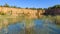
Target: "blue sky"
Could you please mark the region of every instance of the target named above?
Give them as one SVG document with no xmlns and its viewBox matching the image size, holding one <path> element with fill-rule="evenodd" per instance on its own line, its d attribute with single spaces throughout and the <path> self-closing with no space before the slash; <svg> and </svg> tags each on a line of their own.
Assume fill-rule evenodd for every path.
<svg viewBox="0 0 60 34">
<path fill-rule="evenodd" d="M 25 8 L 25 7 L 29 7 L 30 9 L 30 7 L 35 8 L 45 8 L 56 5 L 56 4 L 60 4 L 60 0 L 0 0 L 0 5 L 4 5 L 6 3 L 10 5 L 11 6 L 15 6 Z"/>
</svg>

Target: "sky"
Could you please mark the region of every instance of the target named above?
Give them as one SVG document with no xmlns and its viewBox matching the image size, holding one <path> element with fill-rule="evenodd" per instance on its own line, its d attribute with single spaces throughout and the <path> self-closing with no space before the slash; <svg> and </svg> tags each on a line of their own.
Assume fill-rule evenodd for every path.
<svg viewBox="0 0 60 34">
<path fill-rule="evenodd" d="M 0 5 L 3 5 L 7 3 L 7 4 L 11 6 L 15 6 L 24 8 L 28 7 L 29 8 L 47 8 L 51 6 L 53 6 L 59 4 L 60 4 L 60 0 L 0 0 Z"/>
</svg>

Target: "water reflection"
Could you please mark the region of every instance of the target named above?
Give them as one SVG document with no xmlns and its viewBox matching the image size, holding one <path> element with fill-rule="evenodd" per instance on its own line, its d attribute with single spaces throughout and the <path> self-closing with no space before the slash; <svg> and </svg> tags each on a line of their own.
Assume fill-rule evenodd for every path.
<svg viewBox="0 0 60 34">
<path fill-rule="evenodd" d="M 59 34 L 60 30 L 60 25 L 58 25 L 54 24 L 51 20 L 47 19 L 43 20 L 39 19 L 26 19 L 28 20 L 24 20 L 20 22 L 19 21 L 13 24 L 9 24 L 8 26 L 6 25 L 1 25 L 2 23 L 0 25 L 2 29 L 0 29 L 0 34 Z M 8 22 L 6 19 L 4 22 L 6 21 L 6 24 Z M 3 21 L 2 20 L 2 22 L 3 22 Z"/>
</svg>

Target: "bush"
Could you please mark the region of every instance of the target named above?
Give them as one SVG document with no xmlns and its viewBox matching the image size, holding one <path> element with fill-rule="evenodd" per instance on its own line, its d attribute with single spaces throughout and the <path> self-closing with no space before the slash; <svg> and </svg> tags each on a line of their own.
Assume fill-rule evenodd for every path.
<svg viewBox="0 0 60 34">
<path fill-rule="evenodd" d="M 0 15 L 7 15 L 5 13 L 1 12 L 0 11 Z"/>
</svg>

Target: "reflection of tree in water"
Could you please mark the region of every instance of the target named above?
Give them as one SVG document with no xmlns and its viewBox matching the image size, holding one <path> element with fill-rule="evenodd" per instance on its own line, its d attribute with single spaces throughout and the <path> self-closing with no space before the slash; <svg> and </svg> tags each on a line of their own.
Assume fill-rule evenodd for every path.
<svg viewBox="0 0 60 34">
<path fill-rule="evenodd" d="M 45 16 L 49 16 L 49 15 L 53 18 L 54 18 L 56 24 L 60 22 L 58 22 L 59 18 L 57 21 L 57 17 L 58 19 L 60 15 L 60 7 L 59 9 L 57 5 L 57 7 L 55 6 L 53 7 L 52 7 L 48 9 L 46 9 L 44 14 Z"/>
<path fill-rule="evenodd" d="M 34 30 L 31 26 L 31 28 L 26 28 L 25 30 L 25 34 L 37 34 L 35 30 L 34 32 Z"/>
<path fill-rule="evenodd" d="M 34 23 L 32 19 L 26 19 L 25 22 L 25 34 L 33 34 L 33 32 L 34 32 L 32 28 L 34 25 Z"/>
</svg>

